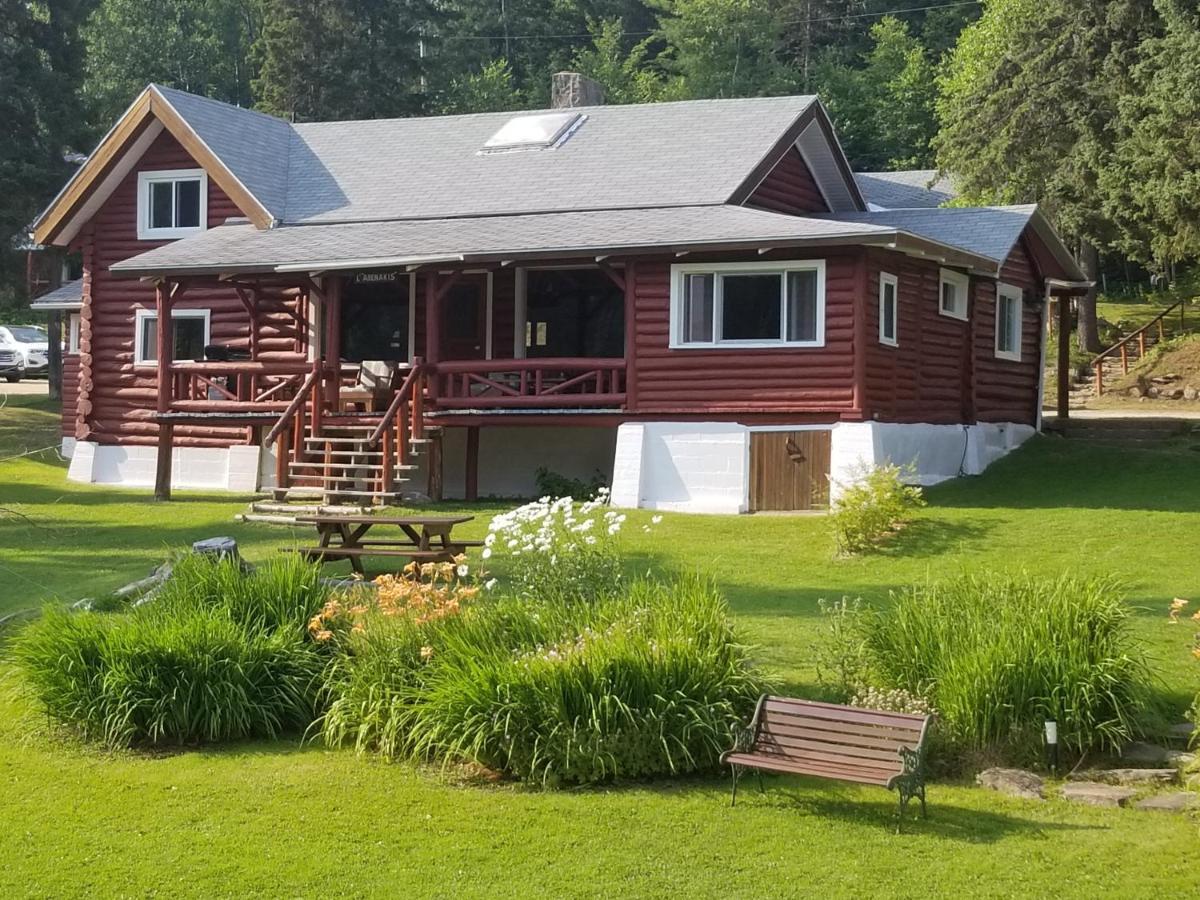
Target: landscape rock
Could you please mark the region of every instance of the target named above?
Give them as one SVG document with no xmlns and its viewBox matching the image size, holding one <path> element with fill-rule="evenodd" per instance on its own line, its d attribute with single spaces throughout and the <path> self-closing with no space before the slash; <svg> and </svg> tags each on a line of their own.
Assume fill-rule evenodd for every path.
<svg viewBox="0 0 1200 900">
<path fill-rule="evenodd" d="M 1008 795 L 1029 799 L 1044 800 L 1044 780 L 1033 772 L 1019 769 L 993 767 L 980 772 L 976 777 L 976 782 L 980 785 Z"/>
<path fill-rule="evenodd" d="M 1130 762 L 1145 766 L 1174 766 L 1178 768 L 1182 768 L 1195 762 L 1196 755 L 1182 750 L 1172 750 L 1156 744 L 1147 744 L 1139 742 L 1134 742 L 1121 751 L 1121 757 L 1124 762 Z"/>
<path fill-rule="evenodd" d="M 1071 802 L 1104 807 L 1123 807 L 1136 795 L 1136 791 L 1128 788 L 1115 786 L 1093 782 L 1072 782 L 1063 786 L 1061 790 L 1061 796 Z"/>
<path fill-rule="evenodd" d="M 196 554 L 213 556 L 219 558 L 227 558 L 239 559 L 238 545 L 233 537 L 219 536 L 193 542 L 192 549 Z"/>
<path fill-rule="evenodd" d="M 1173 400 L 1182 399 L 1184 393 L 1183 389 L 1176 387 L 1171 387 L 1160 390 L 1160 397 Z"/>
<path fill-rule="evenodd" d="M 1152 385 L 1147 390 L 1146 395 L 1150 398 L 1157 398 L 1160 393 L 1159 387 Z"/>
<path fill-rule="evenodd" d="M 1127 394 L 1129 397 L 1138 398 L 1143 398 L 1145 393 L 1144 389 L 1139 386 L 1134 386 L 1128 389 Z"/>
<path fill-rule="evenodd" d="M 1178 783 L 1180 773 L 1174 768 L 1119 768 L 1106 770 L 1092 770 L 1075 773 L 1069 777 L 1074 781 L 1087 781 L 1126 786 L 1162 785 Z"/>
<path fill-rule="evenodd" d="M 1200 391 L 1193 387 L 1189 386 L 1183 389 L 1183 399 L 1189 401 L 1195 401 L 1200 394 Z"/>
<path fill-rule="evenodd" d="M 1135 808 L 1143 810 L 1148 810 L 1172 812 L 1181 812 L 1193 808 L 1197 803 L 1197 795 L 1190 792 L 1173 792 L 1148 797 L 1138 802 Z"/>
</svg>

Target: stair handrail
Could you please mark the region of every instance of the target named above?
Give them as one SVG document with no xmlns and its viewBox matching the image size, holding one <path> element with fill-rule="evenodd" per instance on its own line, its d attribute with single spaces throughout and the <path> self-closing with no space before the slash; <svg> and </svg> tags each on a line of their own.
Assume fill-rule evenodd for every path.
<svg viewBox="0 0 1200 900">
<path fill-rule="evenodd" d="M 395 393 L 379 424 L 373 431 L 368 439 L 368 444 L 373 445 L 380 441 L 399 411 L 401 406 L 414 391 L 414 385 L 421 376 L 423 368 L 423 361 L 420 357 L 416 357 L 399 389 Z M 415 389 L 419 389 L 418 383 Z"/>
<path fill-rule="evenodd" d="M 1117 351 L 1124 345 L 1141 335 L 1150 328 L 1161 321 L 1171 312 L 1187 303 L 1186 299 L 1181 299 L 1165 309 L 1141 327 L 1127 335 L 1092 359 L 1091 365 L 1095 365 L 1109 355 Z"/>
<path fill-rule="evenodd" d="M 268 447 L 284 432 L 321 379 L 322 369 L 320 361 L 315 361 L 311 371 L 282 415 L 268 434 L 264 442 Z"/>
<path fill-rule="evenodd" d="M 1128 356 L 1126 348 L 1136 338 L 1139 343 L 1139 356 L 1145 356 L 1145 332 L 1156 324 L 1159 328 L 1160 341 L 1165 337 L 1162 322 L 1168 314 L 1179 308 L 1182 328 L 1185 305 L 1189 300 L 1181 299 L 1165 309 L 1138 329 L 1130 333 L 1096 356 L 1090 362 L 1088 366 L 1094 370 L 1096 396 L 1103 395 L 1103 360 L 1120 350 L 1123 369 L 1128 373 Z"/>
</svg>

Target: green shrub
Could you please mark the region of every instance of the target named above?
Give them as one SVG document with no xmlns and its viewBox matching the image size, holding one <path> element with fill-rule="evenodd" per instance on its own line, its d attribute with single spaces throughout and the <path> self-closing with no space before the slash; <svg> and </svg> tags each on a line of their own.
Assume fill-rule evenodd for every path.
<svg viewBox="0 0 1200 900">
<path fill-rule="evenodd" d="M 607 480 L 598 469 L 589 479 L 584 480 L 563 475 L 544 467 L 539 467 L 535 473 L 536 488 L 540 496 L 559 497 L 570 497 L 578 501 L 588 501 L 607 488 Z"/>
<path fill-rule="evenodd" d="M 320 609 L 324 596 L 313 566 L 284 557 L 246 575 L 233 563 L 186 556 L 154 601 L 129 610 L 101 615 L 52 609 L 18 635 L 14 648 L 15 660 L 49 714 L 88 737 L 116 746 L 219 741 L 302 730 L 315 718 L 320 676 L 329 654 L 306 638 L 305 625 L 310 614 Z"/>
<path fill-rule="evenodd" d="M 844 486 L 830 513 L 830 520 L 837 552 L 843 555 L 859 553 L 870 549 L 889 536 L 910 519 L 915 511 L 925 505 L 919 487 L 906 485 L 901 481 L 902 469 L 890 464 L 870 468 L 849 484 Z"/>
<path fill-rule="evenodd" d="M 983 574 L 910 588 L 893 595 L 890 605 L 879 608 L 839 607 L 832 653 L 852 656 L 837 668 L 861 674 L 864 683 L 841 685 L 846 695 L 866 688 L 902 690 L 938 709 L 941 737 L 958 753 L 989 753 L 1024 763 L 1038 757 L 1043 721 L 1056 719 L 1061 743 L 1069 752 L 1082 753 L 1090 749 L 1115 750 L 1142 732 L 1154 710 L 1152 678 L 1142 647 L 1130 632 L 1129 615 L 1117 584 L 1107 579 L 1062 577 L 1055 579 Z"/>
<path fill-rule="evenodd" d="M 507 600 L 479 605 L 460 616 L 421 627 L 395 621 L 380 629 L 369 628 L 340 666 L 322 733 L 332 743 L 350 743 L 392 756 L 471 761 L 515 776 L 543 783 L 596 783 L 614 778 L 688 772 L 712 767 L 766 686 L 733 631 L 725 603 L 709 584 L 690 577 L 671 584 L 639 581 L 616 598 L 589 604 L 566 605 Z M 426 660 L 418 652 L 423 645 L 433 649 Z"/>
</svg>

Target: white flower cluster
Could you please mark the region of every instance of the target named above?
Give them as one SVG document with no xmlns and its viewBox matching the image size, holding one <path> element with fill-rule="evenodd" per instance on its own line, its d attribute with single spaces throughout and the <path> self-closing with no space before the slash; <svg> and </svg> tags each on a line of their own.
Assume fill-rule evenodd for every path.
<svg viewBox="0 0 1200 900">
<path fill-rule="evenodd" d="M 556 498 L 544 497 L 492 518 L 484 544 L 483 559 L 489 559 L 494 551 L 503 551 L 515 557 L 525 554 L 548 554 L 552 563 L 557 562 L 557 554 L 566 551 L 579 544 L 591 546 L 597 543 L 599 532 L 615 537 L 627 517 L 609 509 L 599 516 L 599 510 L 608 505 L 609 493 L 602 487 L 595 498 L 576 507 L 571 497 Z"/>
</svg>

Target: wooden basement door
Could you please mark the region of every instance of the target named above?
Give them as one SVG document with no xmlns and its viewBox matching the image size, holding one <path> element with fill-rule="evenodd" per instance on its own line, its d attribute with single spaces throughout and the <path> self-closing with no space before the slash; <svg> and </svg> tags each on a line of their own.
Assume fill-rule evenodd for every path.
<svg viewBox="0 0 1200 900">
<path fill-rule="evenodd" d="M 750 511 L 788 511 L 818 509 L 828 507 L 831 448 L 831 432 L 826 430 L 752 432 L 750 436 Z"/>
</svg>

